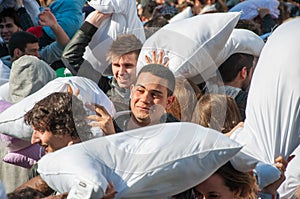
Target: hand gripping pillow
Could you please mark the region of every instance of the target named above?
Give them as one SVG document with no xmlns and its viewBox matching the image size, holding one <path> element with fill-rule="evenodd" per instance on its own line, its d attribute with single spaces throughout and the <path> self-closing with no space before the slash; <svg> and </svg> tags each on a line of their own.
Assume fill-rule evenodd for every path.
<svg viewBox="0 0 300 199">
<path fill-rule="evenodd" d="M 80 90 L 78 97 L 80 99 L 85 103 L 96 103 L 104 106 L 111 116 L 116 112 L 112 103 L 103 91 L 98 87 L 96 83 L 89 79 L 81 77 L 65 77 L 63 78 L 58 78 L 52 81 L 47 84 L 42 88 L 33 94 L 28 96 L 19 102 L 13 105 L 4 111 L 0 115 L 0 132 L 6 134 L 22 139 L 30 139 L 32 132 L 31 126 L 25 125 L 23 118 L 24 114 L 32 108 L 33 108 L 34 104 L 50 94 L 56 92 L 67 92 L 68 85 L 70 85 L 73 91 Z"/>
<path fill-rule="evenodd" d="M 300 186 L 300 166 L 299 168 L 300 162 L 300 147 L 299 145 L 293 153 L 295 156 L 288 165 L 285 173 L 286 179 L 281 185 L 278 190 L 277 190 L 279 194 L 281 199 L 291 199 L 291 198 L 295 199 L 298 197 L 296 197 L 298 186 Z"/>
<path fill-rule="evenodd" d="M 214 13 L 212 14 L 199 15 L 190 18 L 181 20 L 175 23 L 168 24 L 159 30 L 146 40 L 139 56 L 137 66 L 137 72 L 146 64 L 145 55 L 150 55 L 153 50 L 164 50 L 169 60 L 169 68 L 173 71 L 175 75 L 179 75 L 192 79 L 195 83 L 199 83 L 215 75 L 215 72 L 221 61 L 217 59 L 232 31 L 239 19 L 240 13 Z"/>
<path fill-rule="evenodd" d="M 134 34 L 143 43 L 145 40 L 145 36 L 142 24 L 137 14 L 136 5 L 136 1 L 132 0 L 92 0 L 88 2 L 90 6 L 101 12 L 106 13 L 112 13 L 112 17 L 109 19 L 104 21 L 98 29 L 88 46 L 85 48 L 84 58 L 89 61 L 96 71 L 99 71 L 102 75 L 105 70 L 109 64 L 106 59 L 106 55 L 111 44 L 113 40 L 115 40 L 118 34 L 128 34 L 126 33 Z"/>
<path fill-rule="evenodd" d="M 89 193 L 84 198 L 101 198 L 106 189 L 108 182 L 112 182 L 118 192 L 116 198 L 140 199 L 141 198 L 160 198 L 176 194 L 194 186 L 206 179 L 240 150 L 242 146 L 218 132 L 192 123 L 166 123 L 142 128 L 141 128 L 110 136 L 94 139 L 78 144 L 76 144 L 46 155 L 38 162 L 38 171 L 42 177 L 52 189 L 61 193 L 70 191 L 69 198 L 83 198 L 81 195 Z"/>
<path fill-rule="evenodd" d="M 273 164 L 275 158 L 281 155 L 286 158 L 300 145 L 300 133 L 299 129 L 300 119 L 300 91 L 299 87 L 300 83 L 300 60 L 298 54 L 300 47 L 300 39 L 295 39 L 300 33 L 299 27 L 300 25 L 300 19 L 295 19 L 283 24 L 275 30 L 264 47 L 261 54 L 255 70 L 253 76 L 249 92 L 246 110 L 246 118 L 243 130 L 233 135 L 232 138 L 238 141 L 244 146 L 242 152 L 263 162 L 269 164 Z M 237 161 L 235 167 L 241 166 L 241 161 Z"/>
</svg>

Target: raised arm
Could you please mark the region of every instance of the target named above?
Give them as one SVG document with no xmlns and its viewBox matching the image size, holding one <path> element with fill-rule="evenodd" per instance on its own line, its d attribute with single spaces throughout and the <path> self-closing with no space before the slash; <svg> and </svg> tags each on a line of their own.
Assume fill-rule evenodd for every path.
<svg viewBox="0 0 300 199">
<path fill-rule="evenodd" d="M 62 57 L 62 59 L 64 63 L 69 69 L 72 73 L 74 75 L 76 75 L 80 67 L 82 67 L 83 62 L 85 61 L 83 57 L 84 51 L 85 53 L 85 48 L 89 43 L 99 27 L 105 19 L 111 16 L 110 14 L 104 14 L 98 11 L 95 11 L 90 14 L 88 18 L 79 29 L 65 48 Z"/>
<path fill-rule="evenodd" d="M 63 46 L 66 46 L 70 40 L 70 39 L 66 33 L 63 29 L 58 23 L 55 16 L 52 13 L 49 8 L 45 8 L 45 10 L 41 12 L 38 16 L 39 16 L 39 24 L 43 26 L 49 26 L 52 30 L 55 35 L 56 39 L 57 42 Z"/>
</svg>

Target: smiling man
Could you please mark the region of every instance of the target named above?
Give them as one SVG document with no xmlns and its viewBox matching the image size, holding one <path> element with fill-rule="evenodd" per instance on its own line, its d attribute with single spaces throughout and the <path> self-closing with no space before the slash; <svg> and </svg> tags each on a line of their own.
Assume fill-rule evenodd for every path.
<svg viewBox="0 0 300 199">
<path fill-rule="evenodd" d="M 103 107 L 98 106 L 94 109 L 97 115 L 89 116 L 89 119 L 94 120 L 99 127 L 103 130 L 105 134 L 110 134 L 147 126 L 167 122 L 179 122 L 176 118 L 170 114 L 166 114 L 166 109 L 171 106 L 175 99 L 173 93 L 175 86 L 175 78 L 173 73 L 165 66 L 158 64 L 148 64 L 141 69 L 134 84 L 130 86 L 130 111 L 120 115 L 113 119 L 103 110 Z"/>
<path fill-rule="evenodd" d="M 87 123 L 85 119 L 87 115 L 83 107 L 83 103 L 75 96 L 69 93 L 53 93 L 40 101 L 29 111 L 25 114 L 24 119 L 25 123 L 31 125 L 34 129 L 31 140 L 32 144 L 39 144 L 45 148 L 46 153 L 52 152 L 64 147 L 87 139 L 91 137 L 90 127 Z M 81 133 L 79 136 L 79 132 Z"/>
<path fill-rule="evenodd" d="M 63 53 L 62 59 L 67 68 L 71 71 L 73 75 L 78 75 L 86 77 L 98 82 L 99 87 L 107 94 L 114 104 L 117 111 L 128 110 L 129 106 L 130 86 L 135 80 L 136 76 L 136 67 L 137 61 L 142 45 L 141 41 L 133 34 L 124 34 L 118 35 L 116 39 L 112 43 L 106 55 L 107 60 L 111 63 L 112 79 L 109 79 L 99 72 L 94 70 L 91 63 L 83 58 L 83 55 L 86 47 L 92 39 L 94 35 L 105 19 L 111 17 L 111 14 L 104 14 L 98 11 L 94 11 L 89 16 L 66 47 Z M 97 56 L 105 56 L 100 54 Z"/>
</svg>

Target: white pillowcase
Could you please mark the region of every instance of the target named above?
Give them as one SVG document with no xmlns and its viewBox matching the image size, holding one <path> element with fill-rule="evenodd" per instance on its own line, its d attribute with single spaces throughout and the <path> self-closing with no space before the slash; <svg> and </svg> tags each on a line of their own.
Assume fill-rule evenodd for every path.
<svg viewBox="0 0 300 199">
<path fill-rule="evenodd" d="M 252 55 L 255 57 L 259 57 L 265 43 L 264 42 L 258 35 L 253 32 L 249 30 L 243 29 L 234 29 L 231 34 L 228 40 L 220 54 L 220 55 L 217 60 L 223 60 L 223 62 L 227 60 L 230 56 L 236 53 L 243 53 L 247 54 Z"/>
<path fill-rule="evenodd" d="M 171 23 L 182 20 L 188 18 L 192 17 L 193 15 L 192 10 L 190 6 L 188 6 L 188 7 L 184 9 L 184 10 L 177 14 L 169 20 L 169 23 Z"/>
<path fill-rule="evenodd" d="M 213 76 L 214 76 L 216 70 L 221 61 L 217 59 L 232 31 L 239 19 L 240 13 L 217 13 L 200 15 L 178 21 L 178 22 L 169 24 L 163 27 L 146 40 L 139 56 L 137 66 L 137 72 L 146 64 L 145 55 L 151 55 L 152 50 L 164 50 L 164 51 L 169 59 L 169 68 L 173 71 L 175 75 L 181 75 L 188 78 L 193 78 L 194 83 L 199 83 Z"/>
<path fill-rule="evenodd" d="M 105 70 L 109 64 L 106 59 L 106 55 L 110 46 L 112 41 L 116 39 L 117 35 L 122 34 L 128 33 L 135 34 L 137 38 L 141 40 L 141 42 L 145 42 L 145 35 L 142 23 L 139 18 L 137 14 L 136 5 L 136 1 L 130 0 L 92 0 L 88 2 L 90 6 L 103 13 L 112 14 L 111 18 L 103 22 L 96 32 L 88 46 L 85 48 L 84 58 L 90 62 L 94 69 L 102 74 Z"/>
<path fill-rule="evenodd" d="M 56 92 L 66 92 L 69 84 L 74 92 L 79 89 L 80 91 L 78 98 L 82 100 L 84 104 L 85 103 L 96 103 L 104 106 L 111 116 L 114 116 L 115 112 L 115 109 L 112 103 L 106 95 L 98 86 L 96 83 L 89 79 L 81 77 L 64 77 L 62 78 L 58 78 L 52 81 L 47 84 L 42 88 L 33 94 L 28 96 L 19 102 L 13 105 L 4 111 L 0 115 L 0 132 L 6 134 L 22 139 L 30 139 L 32 134 L 32 128 L 24 123 L 24 119 L 23 117 L 25 113 L 32 109 L 36 102 L 37 102 L 44 98 L 50 94 Z"/>
<path fill-rule="evenodd" d="M 241 146 L 237 143 L 224 135 L 214 130 L 206 128 L 196 124 L 179 122 L 177 123 L 166 123 L 137 129 L 76 144 L 46 155 L 38 162 L 38 171 L 42 177 L 52 189 L 61 193 L 70 191 L 69 198 L 82 198 L 82 194 L 86 198 L 101 198 L 106 189 L 108 182 L 112 182 L 118 192 L 115 198 L 160 198 L 173 195 L 181 192 L 198 184 L 206 179 L 240 150 Z"/>
<path fill-rule="evenodd" d="M 299 109 L 300 99 L 300 91 L 299 87 L 300 83 L 300 61 L 299 56 L 300 44 L 300 40 L 296 39 L 300 33 L 300 19 L 294 19 L 279 26 L 269 38 L 263 49 L 254 72 L 248 96 L 246 111 L 246 118 L 243 130 L 231 137 L 244 145 L 242 152 L 256 158 L 262 162 L 269 164 L 273 164 L 276 157 L 280 155 L 286 158 L 300 145 L 300 133 L 299 129 L 300 119 L 300 113 Z M 235 166 L 239 167 L 241 165 L 239 160 Z"/>
</svg>

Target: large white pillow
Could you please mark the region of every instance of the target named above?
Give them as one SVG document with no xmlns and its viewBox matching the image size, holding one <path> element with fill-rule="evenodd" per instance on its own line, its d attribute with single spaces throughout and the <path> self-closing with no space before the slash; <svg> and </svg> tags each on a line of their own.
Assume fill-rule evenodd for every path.
<svg viewBox="0 0 300 199">
<path fill-rule="evenodd" d="M 70 198 L 82 198 L 82 193 L 87 198 L 93 198 L 98 199 L 102 197 L 103 193 L 106 189 L 108 182 L 112 182 L 118 192 L 115 198 L 126 198 L 130 199 L 139 198 L 160 198 L 176 194 L 194 186 L 206 179 L 240 150 L 241 146 L 236 142 L 216 131 L 191 123 L 166 123 L 142 128 L 110 136 L 94 139 L 62 149 L 44 156 L 38 163 L 38 171 L 42 177 L 52 189 L 61 193 L 66 192 L 71 192 Z"/>
<path fill-rule="evenodd" d="M 230 56 L 236 53 L 243 53 L 255 56 L 255 57 L 259 57 L 265 43 L 264 42 L 258 35 L 253 32 L 249 30 L 243 29 L 234 29 L 231 34 L 225 45 L 218 58 L 220 60 L 226 61 Z"/>
<path fill-rule="evenodd" d="M 116 39 L 117 35 L 126 33 L 135 34 L 137 38 L 141 40 L 141 42 L 145 42 L 145 35 L 142 23 L 139 18 L 137 14 L 136 5 L 136 1 L 132 0 L 92 0 L 88 2 L 90 6 L 101 12 L 111 14 L 109 13 L 113 13 L 110 19 L 104 21 L 98 29 L 88 46 L 85 48 L 84 58 L 90 62 L 95 70 L 103 73 L 109 64 L 107 61 L 106 56 L 112 42 L 112 41 Z"/>
<path fill-rule="evenodd" d="M 281 155 L 286 158 L 300 145 L 300 111 L 299 107 L 300 103 L 300 59 L 298 53 L 300 49 L 300 40 L 296 39 L 300 33 L 300 19 L 294 19 L 279 26 L 269 38 L 263 49 L 253 75 L 247 102 L 246 113 L 246 118 L 243 130 L 231 137 L 244 145 L 242 152 L 256 158 L 262 162 L 269 164 L 273 164 L 275 158 Z M 240 161 L 234 166 L 239 167 L 241 162 Z"/>
<path fill-rule="evenodd" d="M 85 103 L 96 103 L 104 106 L 111 115 L 114 116 L 115 112 L 114 106 L 104 92 L 100 89 L 96 83 L 89 79 L 81 77 L 64 77 L 62 78 L 58 78 L 52 81 L 47 84 L 42 88 L 33 94 L 28 96 L 19 102 L 13 105 L 4 111 L 0 115 L 0 132 L 6 134 L 19 138 L 24 139 L 30 139 L 32 132 L 32 128 L 24 123 L 23 117 L 25 113 L 29 111 L 35 104 L 35 103 L 39 101 L 50 94 L 56 92 L 67 92 L 68 85 L 70 85 L 73 91 L 80 90 L 78 97 L 80 99 Z"/>
<path fill-rule="evenodd" d="M 239 19 L 240 13 L 236 12 L 237 13 L 217 13 L 201 15 L 196 16 L 166 25 L 145 41 L 139 56 L 137 66 L 137 72 L 146 64 L 145 55 L 151 55 L 152 50 L 164 50 L 169 60 L 169 68 L 173 71 L 175 75 L 181 75 L 189 78 L 193 78 L 194 83 L 199 83 L 204 80 L 214 76 L 216 70 L 221 61 L 217 59 L 232 31 Z"/>
</svg>

